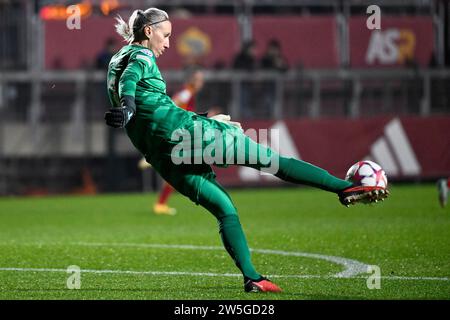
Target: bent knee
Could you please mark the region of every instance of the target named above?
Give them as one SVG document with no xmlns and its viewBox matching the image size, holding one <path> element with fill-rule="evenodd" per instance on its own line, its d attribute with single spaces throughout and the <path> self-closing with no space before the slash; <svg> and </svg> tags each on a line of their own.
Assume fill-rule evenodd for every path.
<svg viewBox="0 0 450 320">
<path fill-rule="evenodd" d="M 218 217 L 217 217 L 219 224 L 219 226 L 220 230 L 221 230 L 226 227 L 226 228 L 235 227 L 241 227 L 241 222 L 240 224 L 239 216 L 236 214 L 229 214 Z"/>
</svg>

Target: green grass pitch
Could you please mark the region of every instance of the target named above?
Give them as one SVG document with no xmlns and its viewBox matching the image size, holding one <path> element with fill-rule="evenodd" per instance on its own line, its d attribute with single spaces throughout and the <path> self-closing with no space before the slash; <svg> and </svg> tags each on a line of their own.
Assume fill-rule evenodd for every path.
<svg viewBox="0 0 450 320">
<path fill-rule="evenodd" d="M 242 277 L 221 245 L 216 220 L 205 210 L 176 193 L 170 201 L 180 212 L 174 217 L 152 215 L 151 210 L 156 194 L 136 194 L 102 195 L 90 197 L 0 198 L 0 299 L 296 299 L 450 299 L 450 207 L 443 209 L 438 206 L 435 185 L 400 186 L 395 184 L 391 189 L 391 197 L 385 202 L 370 206 L 359 205 L 349 208 L 342 207 L 333 194 L 307 188 L 248 190 L 234 190 L 230 192 L 239 211 L 242 224 L 253 252 L 253 261 L 259 271 L 270 276 L 284 291 L 280 294 L 248 294 L 243 292 Z M 329 257 L 337 257 L 360 265 L 378 265 L 382 274 L 379 289 L 369 289 L 366 282 L 371 273 L 361 273 L 342 278 L 334 276 L 346 269 L 345 265 L 331 261 Z M 80 266 L 80 289 L 67 289 L 67 280 L 74 274 L 65 272 L 70 265 Z M 274 250 L 278 252 L 265 252 L 261 249 Z"/>
</svg>

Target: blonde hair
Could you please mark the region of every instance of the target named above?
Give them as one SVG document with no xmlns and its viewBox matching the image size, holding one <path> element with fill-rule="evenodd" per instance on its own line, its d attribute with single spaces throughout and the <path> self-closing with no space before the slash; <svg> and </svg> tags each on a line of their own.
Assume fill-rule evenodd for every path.
<svg viewBox="0 0 450 320">
<path fill-rule="evenodd" d="M 125 22 L 120 15 L 116 17 L 117 23 L 115 26 L 117 33 L 124 38 L 125 41 L 129 43 L 142 40 L 146 38 L 143 30 L 145 26 L 149 25 L 157 27 L 159 23 L 169 20 L 167 12 L 157 8 L 150 8 L 144 11 L 139 9 L 134 11 L 130 17 L 129 16 L 128 22 Z"/>
</svg>

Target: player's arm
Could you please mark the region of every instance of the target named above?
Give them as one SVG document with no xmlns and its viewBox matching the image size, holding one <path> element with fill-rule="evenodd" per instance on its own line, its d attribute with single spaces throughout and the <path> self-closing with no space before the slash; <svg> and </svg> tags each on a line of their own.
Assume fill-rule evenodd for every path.
<svg viewBox="0 0 450 320">
<path fill-rule="evenodd" d="M 135 98 L 136 84 L 143 76 L 146 65 L 149 61 L 149 57 L 138 55 L 130 57 L 130 61 L 119 79 L 119 85 L 118 92 L 121 106 L 118 108 L 111 108 L 105 115 L 106 124 L 115 128 L 124 128 L 129 121 L 136 112 Z"/>
</svg>

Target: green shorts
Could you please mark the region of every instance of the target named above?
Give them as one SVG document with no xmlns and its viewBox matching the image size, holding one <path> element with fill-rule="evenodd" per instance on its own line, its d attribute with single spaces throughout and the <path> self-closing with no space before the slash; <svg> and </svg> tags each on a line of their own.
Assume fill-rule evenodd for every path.
<svg viewBox="0 0 450 320">
<path fill-rule="evenodd" d="M 258 168 L 270 166 L 270 162 L 275 153 L 269 148 L 259 144 L 246 135 L 241 129 L 228 124 L 194 114 L 193 113 L 189 120 L 182 123 L 171 133 L 166 133 L 162 136 L 149 134 L 142 123 L 135 126 L 127 126 L 127 132 L 133 143 L 158 173 L 178 191 L 198 204 L 198 193 L 204 180 L 215 181 L 216 176 L 211 165 L 222 167 L 235 164 Z"/>
</svg>

